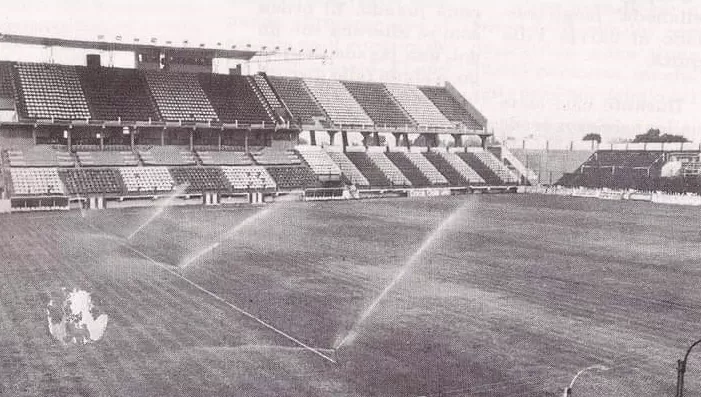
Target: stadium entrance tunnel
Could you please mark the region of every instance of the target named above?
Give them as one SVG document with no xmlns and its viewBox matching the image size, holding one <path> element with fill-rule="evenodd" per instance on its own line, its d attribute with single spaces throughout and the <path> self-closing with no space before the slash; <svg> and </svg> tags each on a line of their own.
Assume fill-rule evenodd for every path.
<svg viewBox="0 0 701 397">
<path fill-rule="evenodd" d="M 93 304 L 91 294 L 84 290 L 74 289 L 70 291 L 63 288 L 58 293 L 59 297 L 55 299 L 53 294 L 46 308 L 48 328 L 51 337 L 64 345 L 84 345 L 98 341 L 103 337 L 106 329 L 108 318 L 107 314 L 99 314 L 98 310 Z"/>
</svg>

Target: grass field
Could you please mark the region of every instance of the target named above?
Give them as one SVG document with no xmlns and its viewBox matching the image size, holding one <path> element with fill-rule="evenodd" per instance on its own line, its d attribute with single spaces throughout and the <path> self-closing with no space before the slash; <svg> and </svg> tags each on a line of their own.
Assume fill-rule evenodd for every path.
<svg viewBox="0 0 701 397">
<path fill-rule="evenodd" d="M 210 209 L 170 208 L 128 241 L 123 240 L 152 215 L 154 209 L 126 209 L 89 213 L 13 214 L 0 217 L 0 395 L 333 396 L 558 396 L 577 371 L 592 364 L 605 364 L 609 371 L 585 373 L 576 384 L 574 396 L 673 396 L 677 360 L 701 333 L 700 211 L 694 208 L 530 195 L 477 195 L 445 198 L 278 204 L 232 235 L 231 228 L 264 209 L 247 207 Z M 60 346 L 48 334 L 45 309 L 51 293 L 63 287 L 89 290 L 97 307 L 110 318 L 103 340 L 84 346 Z M 354 327 L 358 335 L 333 354 L 337 364 L 324 360 L 167 271 L 165 266 L 225 300 L 315 348 L 330 349 Z M 428 236 L 451 214 L 455 216 L 360 325 L 353 327 L 360 315 L 404 266 Z M 701 394 L 701 351 L 692 354 L 686 378 L 688 396 Z M 184 268 L 177 267 L 217 241 L 218 245 Z"/>
</svg>

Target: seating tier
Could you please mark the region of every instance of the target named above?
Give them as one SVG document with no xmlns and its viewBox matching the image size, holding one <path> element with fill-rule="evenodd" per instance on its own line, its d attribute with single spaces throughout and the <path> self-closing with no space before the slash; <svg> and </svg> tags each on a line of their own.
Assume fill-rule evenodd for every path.
<svg viewBox="0 0 701 397">
<path fill-rule="evenodd" d="M 153 146 L 146 150 L 139 150 L 139 154 L 144 164 L 149 165 L 195 165 L 196 161 L 194 153 L 190 152 L 188 148 L 177 146 Z"/>
<path fill-rule="evenodd" d="M 413 126 L 413 121 L 408 118 L 400 106 L 399 106 L 381 83 L 372 83 L 343 81 L 343 83 L 348 90 L 355 99 L 362 107 L 367 114 L 377 126 L 384 127 L 398 127 Z"/>
<path fill-rule="evenodd" d="M 416 86 L 400 84 L 385 84 L 386 88 L 393 97 L 409 115 L 419 127 L 438 128 L 450 128 L 455 127 Z"/>
<path fill-rule="evenodd" d="M 176 185 L 187 185 L 186 192 L 189 193 L 215 192 L 226 191 L 231 187 L 226 177 L 221 169 L 217 167 L 174 167 L 169 169 Z"/>
<path fill-rule="evenodd" d="M 203 165 L 252 165 L 253 162 L 250 156 L 244 152 L 226 151 L 197 151 L 197 154 Z"/>
<path fill-rule="evenodd" d="M 18 109 L 21 116 L 34 119 L 48 119 L 53 118 L 69 120 L 79 119 L 84 120 L 91 117 L 87 100 L 75 67 L 52 64 L 18 63 L 15 66 L 19 88 L 19 104 Z"/>
<path fill-rule="evenodd" d="M 258 190 L 265 189 L 275 189 L 277 185 L 275 181 L 264 167 L 260 166 L 242 166 L 234 167 L 226 166 L 221 168 L 225 176 L 233 190 L 247 190 L 254 189 Z"/>
<path fill-rule="evenodd" d="M 328 154 L 319 147 L 315 146 L 298 146 L 297 150 L 307 164 L 316 175 L 324 175 L 328 176 L 333 175 L 341 175 L 341 170 L 337 164 L 331 159 Z"/>
<path fill-rule="evenodd" d="M 169 192 L 174 189 L 175 183 L 169 172 L 167 167 L 119 167 L 119 172 L 126 188 L 127 192 L 132 193 L 141 193 L 146 192 L 150 193 Z"/>
<path fill-rule="evenodd" d="M 322 107 L 332 122 L 337 125 L 373 126 L 373 122 L 363 109 L 348 91 L 342 83 L 336 80 L 314 79 L 304 79 L 304 82 L 313 96 Z"/>
<path fill-rule="evenodd" d="M 205 93 L 199 83 L 196 75 L 187 73 L 172 73 L 152 71 L 145 71 L 145 77 L 162 119 L 166 121 L 180 121 L 205 122 L 217 120 L 217 115 Z"/>
<path fill-rule="evenodd" d="M 328 154 L 333 161 L 338 165 L 344 177 L 351 183 L 358 186 L 366 187 L 370 185 L 369 181 L 367 179 L 363 174 L 344 153 L 340 152 L 328 152 Z"/>
<path fill-rule="evenodd" d="M 69 195 L 105 194 L 119 194 L 123 193 L 123 189 L 119 174 L 116 169 L 106 168 L 92 168 L 88 169 L 65 169 L 58 171 Z"/>
<path fill-rule="evenodd" d="M 198 77 L 200 83 L 218 117 L 221 122 L 234 124 L 238 123 L 242 125 L 259 125 L 263 123 L 273 125 L 274 121 L 271 117 L 268 110 L 258 97 L 245 76 L 210 74 L 199 74 Z"/>
<path fill-rule="evenodd" d="M 93 119 L 99 120 L 112 121 L 120 119 L 124 121 L 156 121 L 160 120 L 152 98 L 145 78 L 142 71 L 133 69 L 109 68 L 92 68 L 78 67 L 78 72 Z"/>
<path fill-rule="evenodd" d="M 14 196 L 15 195 L 45 196 L 48 195 L 64 195 L 66 191 L 60 178 L 56 168 L 12 168 L 10 171 Z"/>
<path fill-rule="evenodd" d="M 477 130 L 483 127 L 444 87 L 430 86 L 423 86 L 419 88 L 426 96 L 439 110 L 450 122 L 463 123 L 467 128 Z"/>
<path fill-rule="evenodd" d="M 368 152 L 367 155 L 370 159 L 384 174 L 393 186 L 412 186 L 412 184 L 385 154 L 380 152 Z"/>
<path fill-rule="evenodd" d="M 412 187 L 427 187 L 431 185 L 430 181 L 418 168 L 415 164 L 407 158 L 405 153 L 399 152 L 386 153 L 387 158 L 393 162 L 394 164 L 411 183 Z"/>
<path fill-rule="evenodd" d="M 301 165 L 297 166 L 268 166 L 266 168 L 277 184 L 278 188 L 283 189 L 300 189 L 320 187 L 320 183 L 318 179 L 309 167 Z"/>
<path fill-rule="evenodd" d="M 315 118 L 326 119 L 326 115 L 307 90 L 302 78 L 286 77 L 268 76 L 270 83 L 292 114 L 297 122 L 304 124 L 313 124 Z"/>
</svg>

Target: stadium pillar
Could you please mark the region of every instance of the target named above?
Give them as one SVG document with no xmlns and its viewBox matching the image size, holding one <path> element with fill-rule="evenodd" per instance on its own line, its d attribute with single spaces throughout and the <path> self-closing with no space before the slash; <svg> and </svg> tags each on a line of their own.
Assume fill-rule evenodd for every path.
<svg viewBox="0 0 701 397">
<path fill-rule="evenodd" d="M 333 146 L 335 142 L 335 137 L 336 131 L 327 131 L 329 136 L 330 142 L 330 146 Z"/>
<path fill-rule="evenodd" d="M 309 131 L 310 137 L 310 143 L 312 146 L 316 146 L 316 140 L 315 131 L 311 130 Z"/>
<path fill-rule="evenodd" d="M 347 131 L 341 131 L 342 140 L 343 152 L 345 153 L 347 149 L 348 144 L 348 140 Z"/>
<path fill-rule="evenodd" d="M 481 147 L 484 149 L 486 149 L 487 143 L 487 138 L 490 136 L 486 135 L 479 135 L 479 137 L 481 140 Z"/>
<path fill-rule="evenodd" d="M 218 135 L 218 150 L 221 151 L 222 147 L 222 129 L 220 129 Z"/>
<path fill-rule="evenodd" d="M 392 133 L 395 139 L 395 146 L 399 147 L 401 143 L 401 133 Z"/>
<path fill-rule="evenodd" d="M 193 141 L 193 137 L 195 129 L 196 128 L 194 128 L 190 130 L 189 139 L 190 152 L 192 152 L 194 148 Z"/>
<path fill-rule="evenodd" d="M 251 131 L 250 127 L 245 131 L 244 144 L 245 153 L 249 153 L 249 136 Z"/>
<path fill-rule="evenodd" d="M 452 134 L 452 135 L 454 139 L 454 146 L 457 147 L 462 147 L 462 135 L 458 134 Z"/>
<path fill-rule="evenodd" d="M 71 151 L 72 143 L 72 125 L 71 127 L 67 129 L 66 134 L 68 151 L 70 152 Z"/>
<path fill-rule="evenodd" d="M 376 132 L 373 132 L 374 145 L 376 146 L 380 146 L 380 141 L 379 132 L 375 131 Z"/>
<path fill-rule="evenodd" d="M 135 127 L 131 132 L 130 137 L 130 141 L 131 151 L 135 150 L 134 149 L 135 143 L 135 134 L 137 133 L 137 129 Z"/>
<path fill-rule="evenodd" d="M 161 129 L 161 146 L 164 146 L 165 144 L 165 128 Z"/>
<path fill-rule="evenodd" d="M 35 124 L 32 129 L 32 134 L 33 144 L 36 145 L 37 143 L 37 127 Z"/>
<path fill-rule="evenodd" d="M 410 138 L 409 140 L 408 133 L 404 133 L 405 144 L 408 149 L 410 149 L 411 145 Z"/>
<path fill-rule="evenodd" d="M 369 145 L 368 146 L 368 142 L 370 135 L 370 133 L 368 132 L 361 132 L 361 133 L 363 137 L 363 146 L 367 148 Z"/>
</svg>

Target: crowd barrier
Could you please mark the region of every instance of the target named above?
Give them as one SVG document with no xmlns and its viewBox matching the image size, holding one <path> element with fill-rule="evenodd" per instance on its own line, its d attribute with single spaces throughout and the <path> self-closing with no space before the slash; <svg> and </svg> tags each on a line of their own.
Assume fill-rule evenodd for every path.
<svg viewBox="0 0 701 397">
<path fill-rule="evenodd" d="M 701 196 L 689 193 L 683 194 L 679 194 L 660 192 L 648 192 L 626 191 L 606 189 L 582 188 L 572 188 L 557 186 L 523 186 L 519 188 L 519 193 L 552 195 L 601 199 L 608 200 L 620 200 L 641 201 L 657 203 L 663 204 L 678 205 L 701 206 Z"/>
</svg>

